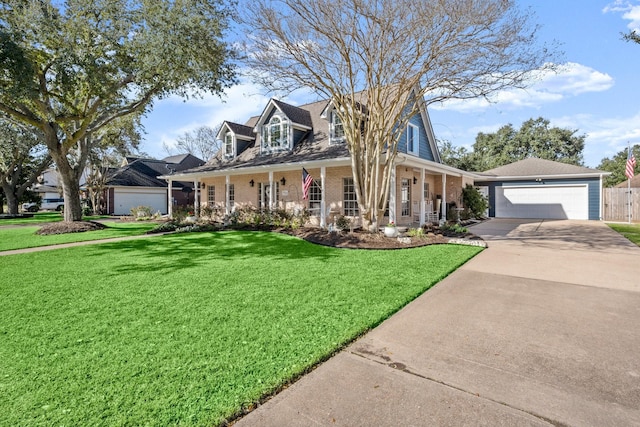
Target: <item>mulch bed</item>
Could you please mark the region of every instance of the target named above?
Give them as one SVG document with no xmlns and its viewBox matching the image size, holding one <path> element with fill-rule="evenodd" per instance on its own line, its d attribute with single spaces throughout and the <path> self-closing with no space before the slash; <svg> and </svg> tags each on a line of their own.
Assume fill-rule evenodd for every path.
<svg viewBox="0 0 640 427">
<path fill-rule="evenodd" d="M 101 230 L 107 227 L 99 222 L 89 221 L 64 222 L 48 223 L 41 227 L 36 233 L 40 235 L 48 235 L 72 233 Z"/>
<path fill-rule="evenodd" d="M 312 243 L 341 248 L 366 249 L 395 249 L 417 247 L 435 244 L 440 244 L 447 243 L 450 238 L 479 239 L 480 238 L 470 233 L 454 233 L 446 234 L 436 230 L 423 236 L 410 238 L 410 243 L 401 241 L 397 238 L 390 238 L 385 236 L 381 233 L 372 233 L 360 230 L 356 230 L 352 232 L 345 231 L 339 232 L 330 232 L 316 228 L 302 228 L 294 230 L 287 229 L 279 230 L 283 233 L 296 236 Z"/>
<path fill-rule="evenodd" d="M 407 239 L 390 238 L 381 233 L 373 233 L 362 230 L 329 232 L 323 229 L 308 227 L 296 229 L 268 229 L 249 227 L 238 227 L 242 229 L 250 229 L 279 232 L 298 237 L 315 244 L 341 248 L 364 249 L 393 249 L 408 248 L 447 243 L 450 238 L 458 238 L 468 240 L 483 240 L 471 233 L 460 233 L 444 232 L 436 227 L 431 228 L 425 235 L 411 237 Z M 38 230 L 36 234 L 45 235 L 83 232 L 103 229 L 107 227 L 99 222 L 89 221 L 79 221 L 77 222 L 59 222 L 46 224 Z"/>
</svg>

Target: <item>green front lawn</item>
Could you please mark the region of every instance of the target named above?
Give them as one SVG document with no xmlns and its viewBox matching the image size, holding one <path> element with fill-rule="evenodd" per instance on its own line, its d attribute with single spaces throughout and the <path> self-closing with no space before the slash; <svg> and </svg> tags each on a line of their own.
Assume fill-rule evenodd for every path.
<svg viewBox="0 0 640 427">
<path fill-rule="evenodd" d="M 621 234 L 635 244 L 640 246 L 640 224 L 615 224 L 609 223 L 608 226 L 617 232 Z"/>
<path fill-rule="evenodd" d="M 43 236 L 35 234 L 39 227 L 37 226 L 28 226 L 12 228 L 0 228 L 0 251 L 3 251 L 75 242 L 106 239 L 110 238 L 130 236 L 143 234 L 157 225 L 156 223 L 148 222 L 127 222 L 123 223 L 113 222 L 108 222 L 104 224 L 108 227 L 102 230 L 78 233 L 71 233 L 55 235 L 47 235 Z"/>
<path fill-rule="evenodd" d="M 182 234 L 1 257 L 3 278 L 0 285 L 0 425 L 215 425 L 291 380 L 391 315 L 480 251 L 477 247 L 446 245 L 387 251 L 337 249 L 314 245 L 290 236 L 263 232 L 223 232 Z"/>
<path fill-rule="evenodd" d="M 34 224 L 50 222 L 58 222 L 64 220 L 60 212 L 36 212 L 38 213 L 33 213 L 33 217 L 27 218 L 0 219 L 0 227 L 4 225 L 17 225 Z M 90 220 L 104 218 L 109 218 L 109 216 L 85 216 L 82 220 Z"/>
</svg>

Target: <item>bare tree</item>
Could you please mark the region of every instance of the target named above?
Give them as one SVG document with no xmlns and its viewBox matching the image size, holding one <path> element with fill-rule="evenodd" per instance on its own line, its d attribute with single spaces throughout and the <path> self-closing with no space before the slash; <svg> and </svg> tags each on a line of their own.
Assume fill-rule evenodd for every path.
<svg viewBox="0 0 640 427">
<path fill-rule="evenodd" d="M 222 125 L 223 124 L 219 124 L 214 127 L 205 126 L 201 126 L 191 132 L 187 131 L 177 139 L 175 147 L 171 146 L 163 142 L 163 148 L 168 155 L 182 154 L 187 153 L 191 154 L 203 160 L 207 161 L 213 157 L 221 148 L 221 142 L 216 137 Z"/>
<path fill-rule="evenodd" d="M 246 43 L 246 60 L 255 80 L 271 91 L 289 92 L 305 86 L 331 99 L 336 112 L 343 123 L 346 141 L 351 154 L 353 175 L 358 202 L 364 221 L 376 226 L 383 213 L 388 198 L 390 178 L 399 140 L 410 118 L 418 113 L 421 102 L 429 104 L 451 99 L 485 98 L 502 89 L 525 86 L 531 70 L 550 68 L 551 52 L 537 44 L 531 12 L 518 10 L 513 0 L 449 0 L 427 1 L 403 0 L 284 0 L 280 1 L 254 0 L 246 5 L 241 19 L 251 36 Z"/>
</svg>

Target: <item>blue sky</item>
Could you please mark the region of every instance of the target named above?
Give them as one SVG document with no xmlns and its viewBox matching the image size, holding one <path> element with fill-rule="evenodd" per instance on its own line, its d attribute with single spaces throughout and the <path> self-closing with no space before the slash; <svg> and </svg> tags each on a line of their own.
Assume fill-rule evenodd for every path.
<svg viewBox="0 0 640 427">
<path fill-rule="evenodd" d="M 478 132 L 492 132 L 509 123 L 518 128 L 525 121 L 531 118 L 543 117 L 550 120 L 552 126 L 574 129 L 586 136 L 584 159 L 586 166 L 596 167 L 604 157 L 610 157 L 626 147 L 627 143 L 640 144 L 640 44 L 622 41 L 621 33 L 640 28 L 640 0 L 599 1 L 595 0 L 520 0 L 518 4 L 535 12 L 537 21 L 542 27 L 539 33 L 540 40 L 560 43 L 562 66 L 557 74 L 542 75 L 526 90 L 513 90 L 497 94 L 493 103 L 475 100 L 430 106 L 429 111 L 437 138 L 450 140 L 455 146 L 471 147 Z M 228 89 L 222 99 L 213 95 L 187 101 L 174 97 L 156 102 L 153 109 L 143 121 L 146 132 L 140 150 L 160 159 L 168 154 L 162 149 L 163 142 L 171 146 L 179 136 L 202 125 L 214 126 L 225 120 L 243 123 L 250 117 L 261 113 L 270 95 L 245 80 L 238 85 Z M 316 100 L 314 96 L 301 92 L 284 99 L 295 106 Z"/>
</svg>

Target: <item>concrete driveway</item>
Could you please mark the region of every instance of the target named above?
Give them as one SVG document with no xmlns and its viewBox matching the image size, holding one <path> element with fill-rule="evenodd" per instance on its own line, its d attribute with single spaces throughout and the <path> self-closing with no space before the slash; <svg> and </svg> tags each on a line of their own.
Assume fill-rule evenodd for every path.
<svg viewBox="0 0 640 427">
<path fill-rule="evenodd" d="M 237 426 L 306 426 L 329 425 L 352 426 L 640 426 L 640 250 L 602 223 L 584 221 L 490 220 L 471 229 L 489 242 L 489 248 L 374 330 L 238 422 Z"/>
</svg>

